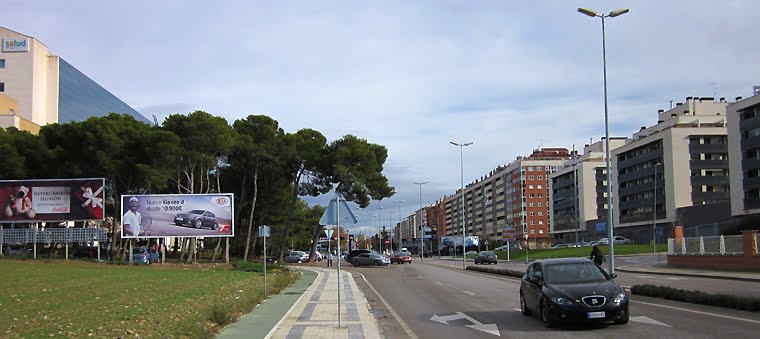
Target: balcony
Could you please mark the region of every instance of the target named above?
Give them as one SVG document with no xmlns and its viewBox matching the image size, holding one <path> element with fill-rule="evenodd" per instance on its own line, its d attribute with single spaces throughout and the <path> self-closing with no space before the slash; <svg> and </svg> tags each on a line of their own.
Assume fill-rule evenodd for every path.
<svg viewBox="0 0 760 339">
<path fill-rule="evenodd" d="M 728 169 L 728 160 L 690 160 L 690 170 L 713 169 Z"/>
<path fill-rule="evenodd" d="M 626 168 L 637 164 L 649 162 L 655 160 L 660 160 L 661 161 L 663 153 L 661 149 L 652 150 L 644 154 L 640 155 L 624 160 L 619 160 L 617 164 L 617 168 L 620 169 Z"/>
<path fill-rule="evenodd" d="M 689 153 L 693 154 L 708 153 L 728 153 L 728 144 L 689 144 Z"/>
</svg>

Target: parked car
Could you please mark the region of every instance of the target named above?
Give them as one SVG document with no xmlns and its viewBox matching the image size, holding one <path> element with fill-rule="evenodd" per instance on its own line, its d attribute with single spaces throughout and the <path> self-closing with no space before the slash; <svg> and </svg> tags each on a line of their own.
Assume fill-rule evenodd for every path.
<svg viewBox="0 0 760 339">
<path fill-rule="evenodd" d="M 9 245 L 4 249 L 6 250 L 8 255 L 11 256 L 23 257 L 27 257 L 31 256 L 31 251 L 33 250 L 26 245 Z"/>
<path fill-rule="evenodd" d="M 620 236 L 614 236 L 614 244 L 617 245 L 632 245 L 634 244 L 633 240 L 625 238 L 626 237 Z M 597 243 L 597 245 L 609 245 L 609 239 L 605 237 L 605 238 L 600 239 Z"/>
<path fill-rule="evenodd" d="M 390 260 L 386 257 L 380 255 L 376 253 L 363 253 L 356 256 L 351 259 L 351 263 L 355 266 L 369 265 L 380 266 L 386 266 L 390 264 Z"/>
<path fill-rule="evenodd" d="M 289 263 L 300 263 L 307 262 L 308 260 L 308 254 L 302 251 L 289 251 L 284 255 L 283 260 L 284 262 Z"/>
<path fill-rule="evenodd" d="M 142 246 L 138 247 L 132 249 L 133 261 L 135 263 L 140 263 L 149 264 L 160 261 L 159 255 L 156 251 L 151 248 L 146 247 Z"/>
<path fill-rule="evenodd" d="M 474 260 L 475 264 L 497 264 L 498 259 L 494 252 L 490 251 L 480 251 Z"/>
<path fill-rule="evenodd" d="M 536 261 L 529 266 L 522 278 L 519 294 L 522 315 L 528 316 L 535 312 L 539 315 L 546 327 L 554 327 L 563 322 L 571 323 L 586 322 L 604 322 L 611 321 L 617 324 L 626 324 L 629 320 L 629 297 L 623 288 L 614 280 L 615 274 L 610 275 L 592 261 L 585 258 L 562 258 Z"/>
<path fill-rule="evenodd" d="M 571 246 L 565 243 L 558 243 L 553 246 L 552 245 L 552 249 L 567 248 L 568 248 Z"/>
<path fill-rule="evenodd" d="M 213 212 L 204 210 L 191 210 L 190 212 L 177 214 L 174 219 L 174 223 L 179 226 L 191 226 L 200 229 L 204 227 L 210 228 L 215 230 L 218 229 L 218 225 L 216 217 Z"/>
<path fill-rule="evenodd" d="M 396 263 L 401 264 L 408 263 L 412 264 L 412 260 L 411 253 L 408 251 L 398 251 L 394 253 L 394 255 L 390 257 L 390 263 L 392 264 Z"/>
<path fill-rule="evenodd" d="M 505 251 L 509 250 L 510 251 L 517 250 L 521 250 L 523 249 L 521 245 L 518 243 L 512 243 L 508 245 L 503 245 L 498 247 L 493 250 L 496 251 Z"/>
<path fill-rule="evenodd" d="M 477 255 L 478 253 L 477 251 L 471 250 L 472 251 L 468 251 L 464 254 L 467 255 Z"/>
</svg>

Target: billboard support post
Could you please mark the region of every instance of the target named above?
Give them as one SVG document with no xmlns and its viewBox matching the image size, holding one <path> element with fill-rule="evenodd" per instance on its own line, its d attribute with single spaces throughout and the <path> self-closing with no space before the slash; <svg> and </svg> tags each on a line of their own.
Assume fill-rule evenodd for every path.
<svg viewBox="0 0 760 339">
<path fill-rule="evenodd" d="M 34 223 L 34 235 L 33 240 L 34 238 L 33 247 L 33 259 L 35 259 L 36 261 L 37 252 L 36 248 L 37 244 L 37 231 L 38 224 L 36 223 Z"/>
<path fill-rule="evenodd" d="M 226 241 L 225 248 L 225 263 L 229 264 L 229 238 L 225 238 L 225 243 Z"/>
<path fill-rule="evenodd" d="M 4 256 L 3 250 L 3 246 L 4 242 L 3 243 L 3 238 L 4 232 L 3 227 L 0 223 L 0 257 Z"/>
</svg>

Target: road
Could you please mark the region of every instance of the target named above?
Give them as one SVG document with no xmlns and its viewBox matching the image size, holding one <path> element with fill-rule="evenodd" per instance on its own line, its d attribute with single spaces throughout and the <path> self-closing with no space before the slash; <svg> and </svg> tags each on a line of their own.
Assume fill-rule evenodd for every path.
<svg viewBox="0 0 760 339">
<path fill-rule="evenodd" d="M 451 338 L 478 338 L 539 336 L 564 337 L 658 337 L 681 338 L 708 337 L 755 337 L 760 330 L 760 314 L 633 296 L 630 307 L 631 321 L 628 325 L 590 326 L 572 326 L 559 329 L 546 329 L 537 317 L 525 317 L 520 313 L 518 300 L 519 280 L 430 264 L 416 263 L 383 267 L 347 267 L 354 275 L 358 283 L 365 278 L 369 285 L 363 282 L 359 284 L 372 306 L 386 337 Z"/>
</svg>

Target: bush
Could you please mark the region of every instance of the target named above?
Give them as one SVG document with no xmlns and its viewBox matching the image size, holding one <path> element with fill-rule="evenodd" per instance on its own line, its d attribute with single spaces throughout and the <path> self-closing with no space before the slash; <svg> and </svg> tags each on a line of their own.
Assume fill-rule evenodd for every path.
<svg viewBox="0 0 760 339">
<path fill-rule="evenodd" d="M 228 324 L 232 322 L 232 317 L 228 311 L 227 307 L 218 304 L 213 306 L 208 316 L 208 320 L 218 325 L 223 326 Z"/>
<path fill-rule="evenodd" d="M 703 292 L 678 289 L 668 287 L 645 284 L 643 285 L 634 285 L 631 289 L 632 294 L 661 298 L 672 300 L 712 306 L 737 309 L 751 311 L 760 311 L 760 298 L 738 296 L 722 294 L 711 294 Z"/>
<path fill-rule="evenodd" d="M 482 266 L 467 266 L 466 269 L 476 271 L 488 273 L 508 276 L 520 278 L 522 277 L 524 273 L 520 271 L 516 271 L 507 269 L 502 269 L 494 267 Z"/>
</svg>

